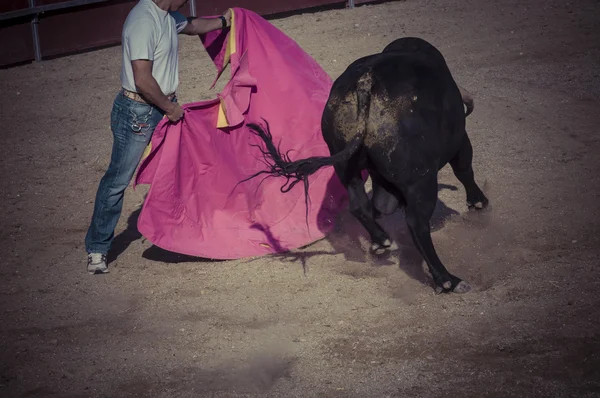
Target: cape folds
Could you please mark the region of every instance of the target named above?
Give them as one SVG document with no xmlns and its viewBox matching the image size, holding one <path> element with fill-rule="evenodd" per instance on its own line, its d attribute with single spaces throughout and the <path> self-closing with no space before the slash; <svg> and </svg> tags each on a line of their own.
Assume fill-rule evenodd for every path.
<svg viewBox="0 0 600 398">
<path fill-rule="evenodd" d="M 183 105 L 184 117 L 178 123 L 171 123 L 165 118 L 156 129 L 138 171 L 135 184 L 151 184 L 138 221 L 138 230 L 152 243 L 166 250 L 189 255 L 217 259 L 231 259 L 283 252 L 306 245 L 324 237 L 332 228 L 336 216 L 346 206 L 347 194 L 331 168 L 322 169 L 310 178 L 310 198 L 307 226 L 304 187 L 300 183 L 284 194 L 280 191 L 285 179 L 258 177 L 241 183 L 239 182 L 266 168 L 260 148 L 261 140 L 248 129 L 247 124 L 268 122 L 275 143 L 293 159 L 314 156 L 329 156 L 329 150 L 321 135 L 320 121 L 332 84 L 330 77 L 298 44 L 254 12 L 234 7 L 231 28 L 201 36 L 204 46 L 217 68 L 217 81 L 229 63 L 230 79 L 216 99 Z"/>
</svg>

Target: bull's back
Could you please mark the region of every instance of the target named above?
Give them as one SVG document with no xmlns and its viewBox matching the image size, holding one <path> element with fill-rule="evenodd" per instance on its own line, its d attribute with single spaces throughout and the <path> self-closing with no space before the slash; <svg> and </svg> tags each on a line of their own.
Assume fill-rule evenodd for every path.
<svg viewBox="0 0 600 398">
<path fill-rule="evenodd" d="M 440 67 L 439 60 L 424 53 L 407 54 L 383 53 L 362 58 L 351 64 L 333 84 L 324 114 L 324 119 L 335 127 L 339 134 L 350 140 L 360 133 L 365 134 L 365 144 L 377 138 L 376 132 L 384 127 L 392 128 L 401 120 L 420 115 L 432 122 L 439 119 L 444 112 L 459 116 L 464 115 L 459 91 L 456 86 L 452 87 L 452 81 L 447 68 Z"/>
<path fill-rule="evenodd" d="M 442 148 L 452 141 L 450 125 L 459 123 L 464 114 L 460 94 L 445 65 L 440 65 L 439 59 L 424 53 L 390 53 L 374 55 L 357 60 L 334 82 L 323 116 L 323 126 L 329 129 L 327 140 L 336 142 L 335 146 L 341 149 L 358 135 L 362 135 L 365 148 L 369 151 L 370 157 L 379 156 L 381 162 L 393 162 L 403 167 L 413 167 L 418 159 L 440 155 Z"/>
<path fill-rule="evenodd" d="M 371 71 L 373 82 L 370 95 L 370 107 L 366 127 L 365 144 L 368 148 L 370 161 L 384 174 L 391 173 L 388 177 L 407 181 L 412 179 L 415 174 L 419 175 L 426 172 L 432 159 L 438 158 L 445 140 L 439 128 L 442 123 L 444 110 L 444 81 L 437 68 L 419 57 L 407 55 L 395 55 L 376 65 Z"/>
</svg>

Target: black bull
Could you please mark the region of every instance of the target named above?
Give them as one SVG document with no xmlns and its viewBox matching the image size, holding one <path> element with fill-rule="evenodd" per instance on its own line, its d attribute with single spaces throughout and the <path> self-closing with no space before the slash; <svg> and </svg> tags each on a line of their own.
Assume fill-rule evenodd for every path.
<svg viewBox="0 0 600 398">
<path fill-rule="evenodd" d="M 265 130 L 255 123 L 248 126 L 266 143 L 266 149 L 261 149 L 269 162 L 270 170 L 262 171 L 249 178 L 264 174 L 286 177 L 293 184 L 302 181 L 308 191 L 308 177 L 322 167 L 333 165 L 339 179 L 348 190 L 350 210 L 370 234 L 373 251 L 378 254 L 397 247 L 375 220 L 379 214 L 392 214 L 399 206 L 405 209 L 406 221 L 414 243 L 426 262 L 435 284 L 436 292 L 452 292 L 463 293 L 470 290 L 469 284 L 448 272 L 436 253 L 431 237 L 430 222 L 438 197 L 438 171 L 449 162 L 455 175 L 465 188 L 468 208 L 482 209 L 487 206 L 488 200 L 475 181 L 472 166 L 472 147 L 465 129 L 465 118 L 473 109 L 472 97 L 456 84 L 442 54 L 428 42 L 417 38 L 402 38 L 391 43 L 380 53 L 364 57 L 353 62 L 333 84 L 322 118 L 322 133 L 332 157 L 315 157 L 292 161 L 275 147 L 267 125 Z M 368 170 L 373 186 L 373 200 L 368 198 L 361 175 L 363 169 Z"/>
</svg>

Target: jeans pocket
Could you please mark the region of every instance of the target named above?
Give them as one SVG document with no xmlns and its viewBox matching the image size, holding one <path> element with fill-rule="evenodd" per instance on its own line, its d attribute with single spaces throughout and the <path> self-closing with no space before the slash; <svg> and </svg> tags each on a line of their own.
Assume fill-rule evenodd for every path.
<svg viewBox="0 0 600 398">
<path fill-rule="evenodd" d="M 154 118 L 156 110 L 152 106 L 142 103 L 137 103 L 129 108 L 129 126 L 132 133 L 137 136 L 145 137 L 152 132 L 155 127 Z"/>
</svg>

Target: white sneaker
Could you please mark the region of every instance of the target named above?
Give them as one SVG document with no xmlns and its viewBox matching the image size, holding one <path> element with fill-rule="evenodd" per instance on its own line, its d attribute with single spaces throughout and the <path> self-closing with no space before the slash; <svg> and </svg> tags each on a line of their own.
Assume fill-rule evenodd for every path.
<svg viewBox="0 0 600 398">
<path fill-rule="evenodd" d="M 101 274 L 109 272 L 107 266 L 106 255 L 99 253 L 88 253 L 87 269 L 90 274 Z"/>
</svg>

